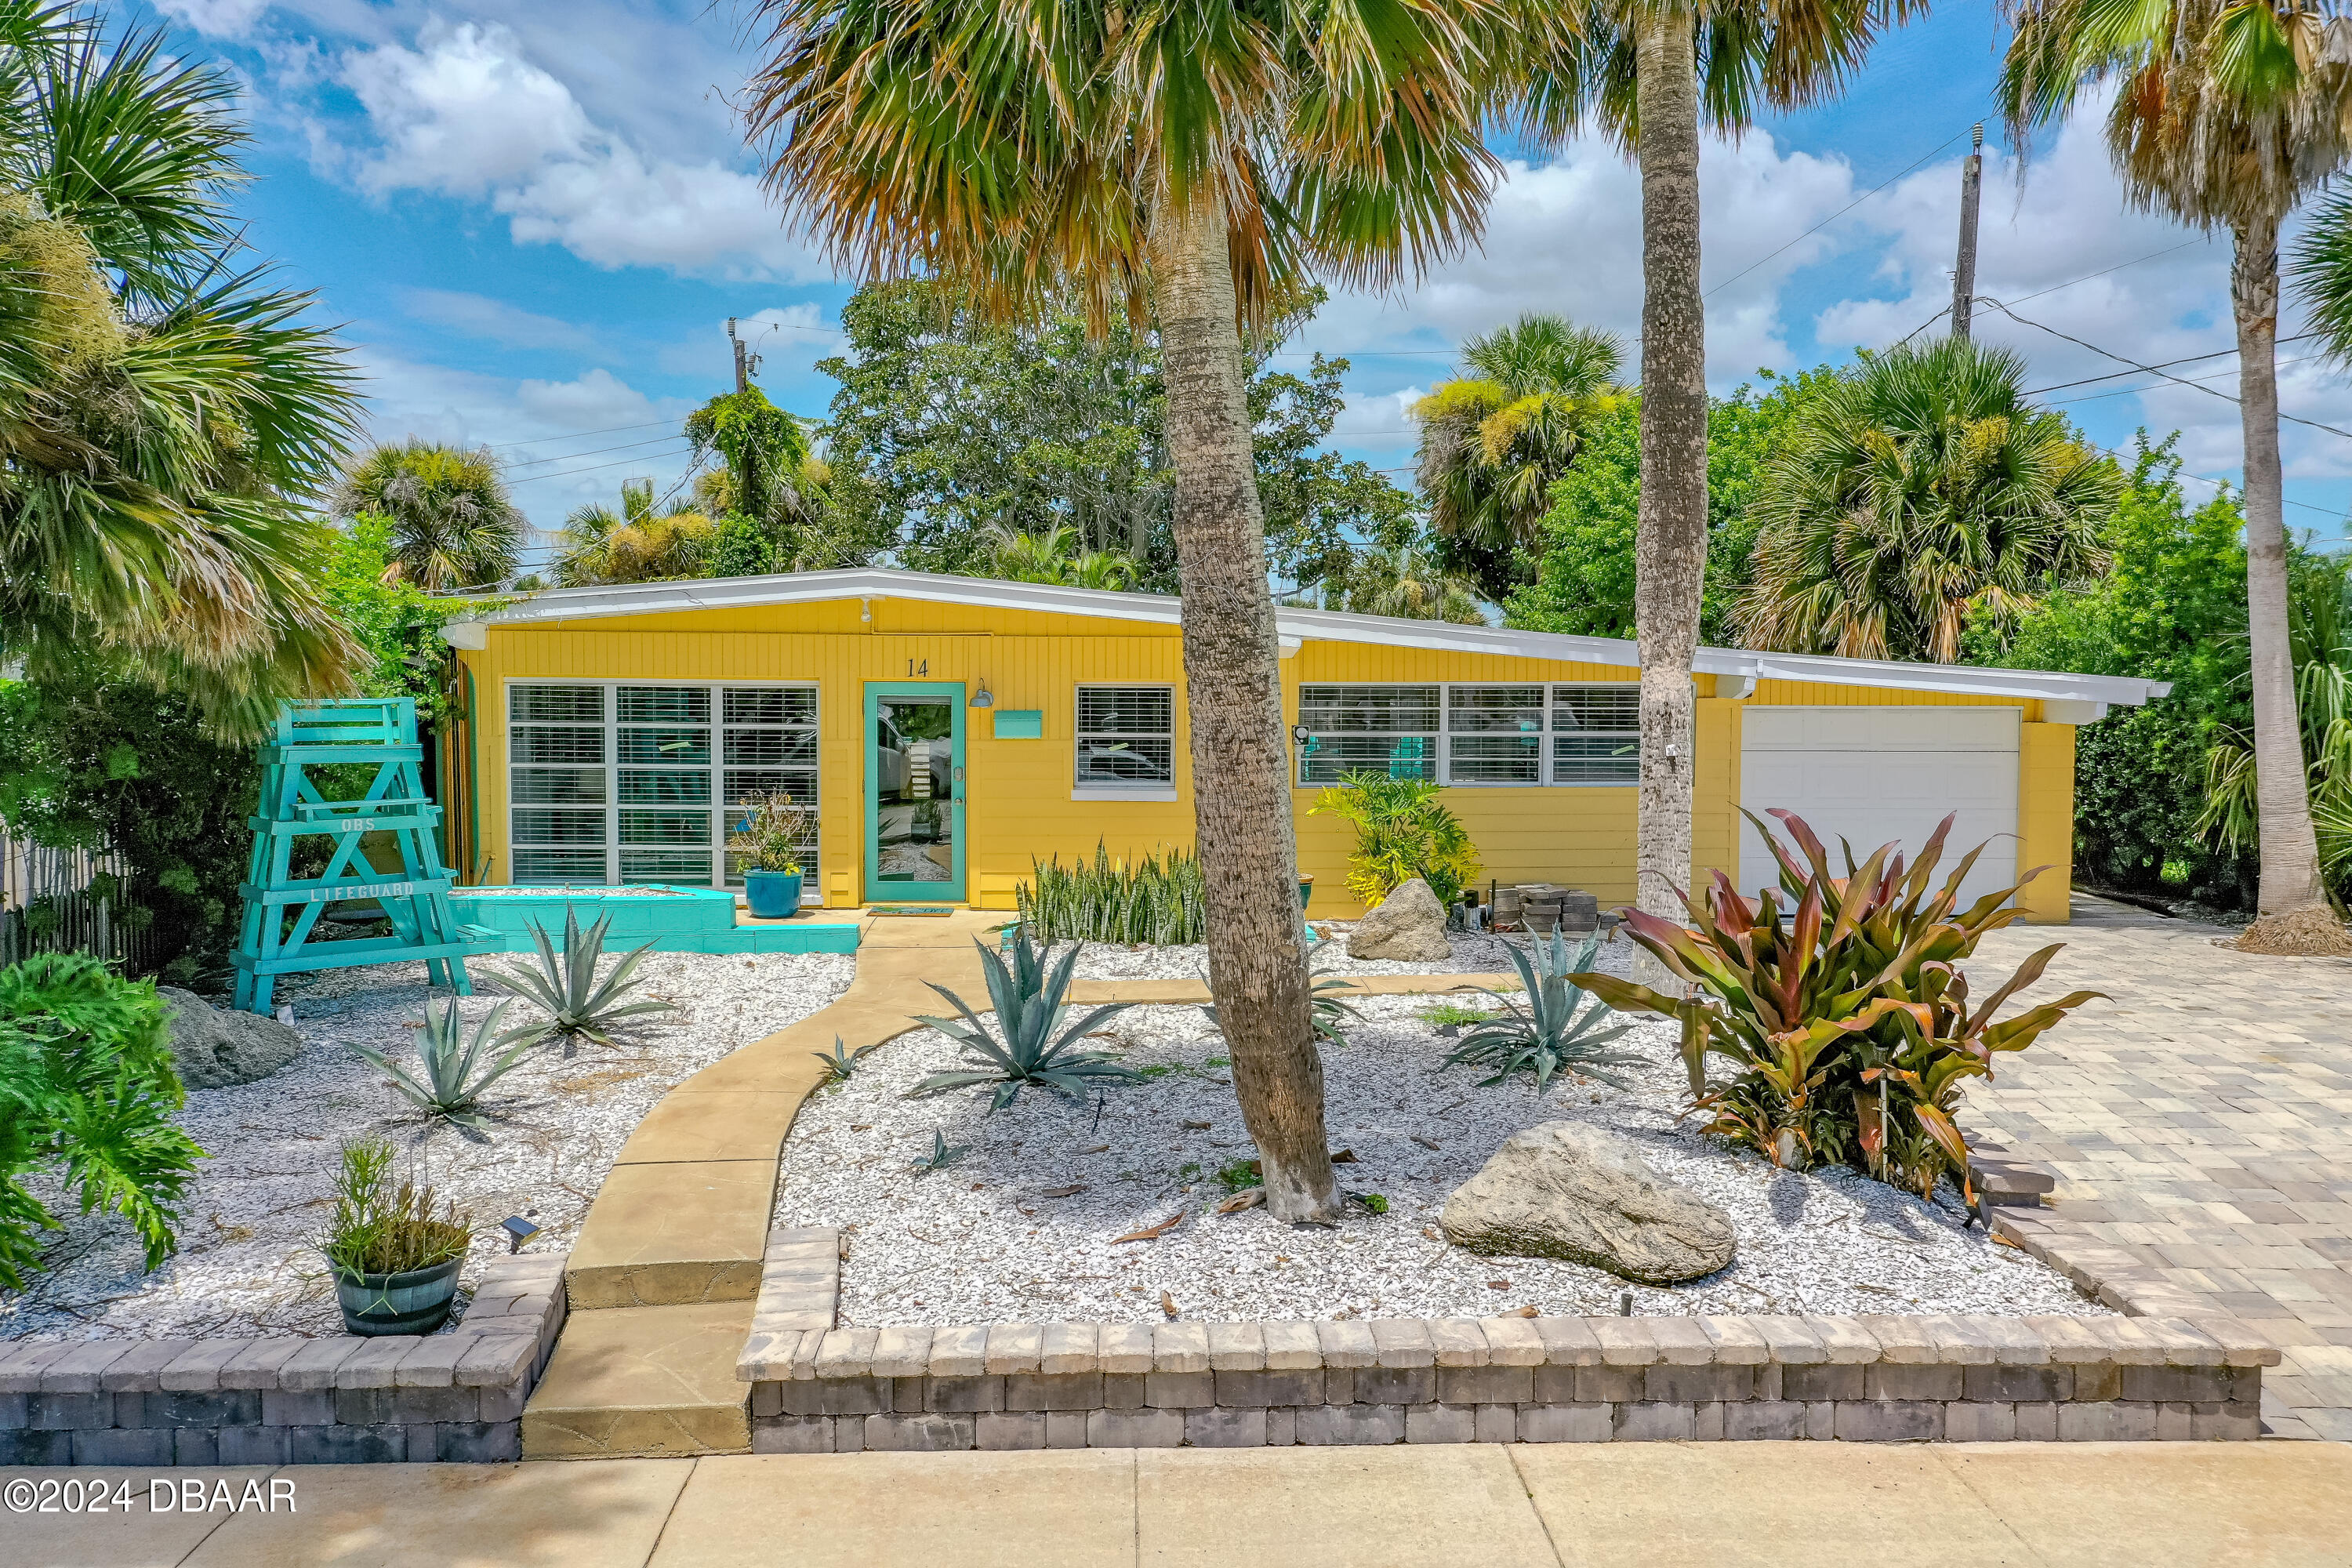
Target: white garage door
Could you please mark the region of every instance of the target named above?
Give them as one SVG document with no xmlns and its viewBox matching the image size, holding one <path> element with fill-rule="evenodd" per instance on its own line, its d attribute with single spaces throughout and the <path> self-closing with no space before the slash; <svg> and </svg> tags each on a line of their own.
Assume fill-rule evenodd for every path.
<svg viewBox="0 0 2352 1568">
<path fill-rule="evenodd" d="M 1784 807 L 1801 816 L 1827 846 L 1833 869 L 1843 868 L 1837 840 L 1843 835 L 1858 858 L 1891 840 L 1913 855 L 1945 815 L 1958 813 L 1942 865 L 1948 868 L 1968 847 L 1990 840 L 1962 889 L 1969 899 L 2012 884 L 2016 874 L 2021 709 L 1973 707 L 1747 707 L 1742 718 L 1741 804 L 1769 823 L 1769 808 Z M 1777 868 L 1759 833 L 1742 818 L 1739 887 L 1749 894 L 1778 882 Z"/>
</svg>

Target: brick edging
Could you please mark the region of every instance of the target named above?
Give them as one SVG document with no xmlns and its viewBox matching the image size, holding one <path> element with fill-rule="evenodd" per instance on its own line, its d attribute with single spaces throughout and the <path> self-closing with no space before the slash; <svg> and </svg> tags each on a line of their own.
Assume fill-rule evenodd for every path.
<svg viewBox="0 0 2352 1568">
<path fill-rule="evenodd" d="M 837 1234 L 799 1227 L 772 1235 L 765 1284 L 737 1373 L 750 1387 L 755 1453 L 916 1449 L 1755 1438 L 1864 1440 L 2250 1439 L 2259 1435 L 2261 1367 L 2280 1363 L 2279 1349 L 2235 1319 L 1927 1316 L 1575 1317 L 1162 1324 L 1037 1323 L 834 1329 Z"/>
<path fill-rule="evenodd" d="M 462 1322 L 446 1333 L 420 1336 L 20 1342 L 0 1348 L 0 1465 L 256 1465 L 320 1462 L 500 1462 L 520 1458 L 520 1417 L 565 1318 L 564 1253 L 498 1258 L 487 1267 Z"/>
</svg>

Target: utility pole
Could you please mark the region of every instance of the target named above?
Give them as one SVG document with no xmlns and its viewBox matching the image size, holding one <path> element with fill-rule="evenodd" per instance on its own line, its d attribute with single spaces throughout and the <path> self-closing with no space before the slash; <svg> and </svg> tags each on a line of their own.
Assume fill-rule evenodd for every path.
<svg viewBox="0 0 2352 1568">
<path fill-rule="evenodd" d="M 1965 341 L 1969 337 L 1976 274 L 1984 131 L 1981 121 L 1974 127 L 1971 152 L 1964 164 L 1959 229 L 1950 330 L 1955 338 Z"/>
<path fill-rule="evenodd" d="M 737 318 L 727 318 L 727 331 L 732 352 L 736 393 L 740 394 L 748 390 L 749 377 L 746 346 L 736 332 Z"/>
</svg>

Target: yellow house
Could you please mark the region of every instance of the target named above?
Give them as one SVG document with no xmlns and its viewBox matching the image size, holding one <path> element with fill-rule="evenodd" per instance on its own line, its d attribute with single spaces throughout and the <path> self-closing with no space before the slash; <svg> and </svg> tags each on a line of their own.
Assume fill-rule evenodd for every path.
<svg viewBox="0 0 2352 1568">
<path fill-rule="evenodd" d="M 820 826 L 803 899 L 835 908 L 909 900 L 1008 910 L 1035 858 L 1090 856 L 1098 841 L 1121 858 L 1191 844 L 1194 818 L 1176 598 L 872 569 L 547 591 L 444 632 L 462 660 L 469 703 L 445 766 L 454 864 L 467 882 L 728 884 L 725 806 L 778 789 L 816 805 Z M 1317 878 L 1316 913 L 1354 913 L 1342 882 L 1352 829 L 1310 809 L 1319 791 L 1352 767 L 1411 773 L 1439 780 L 1494 879 L 1568 883 L 1620 904 L 1633 894 L 1636 646 L 1628 641 L 1284 608 L 1278 627 L 1300 870 Z M 1737 809 L 1786 807 L 1863 849 L 1894 838 L 1916 845 L 1946 813 L 1958 813 L 1955 844 L 1991 840 L 1973 883 L 1999 887 L 2025 868 L 2050 867 L 2022 895 L 2032 919 L 2063 922 L 2069 906 L 2074 728 L 2168 690 L 2138 679 L 1701 649 L 1697 657 L 1696 875 L 1720 866 L 1750 889 L 1771 879 L 1769 857 Z"/>
</svg>

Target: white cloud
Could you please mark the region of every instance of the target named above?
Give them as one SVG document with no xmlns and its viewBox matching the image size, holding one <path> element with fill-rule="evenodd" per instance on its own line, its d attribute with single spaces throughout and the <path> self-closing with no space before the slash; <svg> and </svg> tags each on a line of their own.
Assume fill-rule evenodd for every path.
<svg viewBox="0 0 2352 1568">
<path fill-rule="evenodd" d="M 686 471 L 688 450 L 678 430 L 691 405 L 683 399 L 648 397 L 601 367 L 568 381 L 505 378 L 380 355 L 369 355 L 363 367 L 370 403 L 368 439 L 394 443 L 411 437 L 466 447 L 490 446 L 504 466 L 517 502 L 541 529 L 557 528 L 567 512 L 588 500 L 610 500 L 625 479 L 651 476 L 665 489 Z"/>
<path fill-rule="evenodd" d="M 269 0 L 155 0 L 159 11 L 210 37 L 240 38 L 247 36 L 268 7 Z"/>
<path fill-rule="evenodd" d="M 1411 409 L 1427 394 L 1425 388 L 1416 385 L 1384 394 L 1349 393 L 1335 423 L 1330 439 L 1354 448 L 1410 450 L 1419 434 L 1411 416 Z"/>
<path fill-rule="evenodd" d="M 1317 316 L 1316 335 L 1356 348 L 1426 344 L 1432 333 L 1449 342 L 1498 326 L 1531 310 L 1559 312 L 1625 339 L 1629 377 L 1637 366 L 1642 288 L 1639 174 L 1618 153 L 1597 142 L 1580 142 L 1546 164 L 1512 161 L 1492 200 L 1482 245 L 1433 272 L 1401 296 L 1339 295 Z M 1703 146 L 1701 168 L 1703 282 L 1731 281 L 1708 301 L 1709 374 L 1727 384 L 1760 364 L 1788 365 L 1776 294 L 1791 272 L 1830 251 L 1836 242 L 1829 237 L 1810 237 L 1734 279 L 1759 255 L 1795 238 L 1853 198 L 1853 173 L 1843 161 L 1780 151 L 1770 136 L 1758 132 L 1737 143 L 1712 138 Z"/>
<path fill-rule="evenodd" d="M 341 145 L 329 130 L 322 161 L 378 196 L 413 190 L 487 202 L 509 220 L 516 243 L 556 243 L 599 267 L 653 266 L 686 272 L 806 279 L 828 276 L 824 268 L 782 230 L 780 216 L 751 176 L 713 159 L 696 163 L 654 155 L 592 119 L 564 83 L 529 59 L 519 36 L 502 25 L 427 25 L 413 48 L 395 43 L 354 50 L 343 58 L 340 79 L 360 101 L 372 139 L 364 146 Z"/>
<path fill-rule="evenodd" d="M 601 344 L 595 333 L 577 324 L 529 311 L 504 301 L 474 293 L 414 288 L 401 290 L 404 309 L 413 318 L 472 338 L 516 348 L 561 350 L 585 353 L 595 353 Z"/>
</svg>

